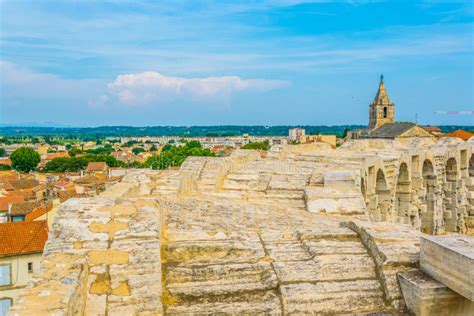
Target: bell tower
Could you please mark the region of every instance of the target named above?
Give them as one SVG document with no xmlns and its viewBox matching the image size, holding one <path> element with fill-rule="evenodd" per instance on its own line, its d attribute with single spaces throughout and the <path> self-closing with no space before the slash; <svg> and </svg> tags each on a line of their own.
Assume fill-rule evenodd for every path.
<svg viewBox="0 0 474 316">
<path fill-rule="evenodd" d="M 373 129 L 383 125 L 387 123 L 394 123 L 394 104 L 390 100 L 385 87 L 383 73 L 380 77 L 379 87 L 373 102 L 369 106 L 369 129 Z"/>
</svg>

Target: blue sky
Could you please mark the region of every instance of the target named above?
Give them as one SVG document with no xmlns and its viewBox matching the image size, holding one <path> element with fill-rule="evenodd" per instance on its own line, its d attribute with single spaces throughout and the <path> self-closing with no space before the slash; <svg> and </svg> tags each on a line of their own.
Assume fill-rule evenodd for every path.
<svg viewBox="0 0 474 316">
<path fill-rule="evenodd" d="M 384 73 L 387 90 L 396 107 L 396 120 L 401 121 L 414 121 L 417 114 L 420 124 L 474 124 L 474 115 L 434 115 L 434 111 L 474 111 L 474 4 L 470 1 L 330 1 L 288 0 L 266 1 L 124 1 L 42 1 L 0 0 L 0 123 L 53 122 L 76 126 L 121 125 L 221 125 L 225 124 L 260 125 L 318 125 L 367 124 L 369 104 L 375 95 L 380 73 Z"/>
</svg>

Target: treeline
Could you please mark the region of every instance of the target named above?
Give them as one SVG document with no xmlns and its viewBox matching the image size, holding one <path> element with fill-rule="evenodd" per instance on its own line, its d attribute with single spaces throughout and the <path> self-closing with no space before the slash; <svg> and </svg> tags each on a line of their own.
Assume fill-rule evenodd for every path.
<svg viewBox="0 0 474 316">
<path fill-rule="evenodd" d="M 185 142 L 183 146 L 175 146 L 168 144 L 164 146 L 160 155 L 149 157 L 145 163 L 146 166 L 155 169 L 165 169 L 171 166 L 180 166 L 188 156 L 216 156 L 211 150 L 203 148 L 199 141 L 188 141 L 190 142 Z"/>
<path fill-rule="evenodd" d="M 91 128 L 73 128 L 33 127 L 0 127 L 0 134 L 18 139 L 29 137 L 54 137 L 84 141 L 95 141 L 106 137 L 147 136 L 171 136 L 194 137 L 205 137 L 240 136 L 243 134 L 247 134 L 255 136 L 287 136 L 289 128 L 300 127 L 305 128 L 308 134 L 343 134 L 344 128 L 357 129 L 367 127 L 363 125 L 315 126 L 250 126 L 228 125 L 220 126 L 152 126 L 142 127 L 120 126 L 107 126 Z M 51 142 L 63 142 L 60 140 L 51 140 Z"/>
<path fill-rule="evenodd" d="M 264 150 L 266 151 L 270 149 L 270 145 L 268 140 L 264 140 L 266 141 L 258 142 L 250 142 L 242 147 L 240 148 L 245 149 L 260 150 Z"/>
<path fill-rule="evenodd" d="M 105 162 L 110 167 L 128 167 L 128 164 L 124 162 L 118 160 L 114 157 L 110 155 L 106 154 L 88 154 L 77 157 L 61 157 L 55 158 L 48 162 L 44 167 L 39 170 L 41 172 L 50 172 L 54 173 L 59 172 L 77 172 L 85 169 L 90 162 Z"/>
<path fill-rule="evenodd" d="M 41 172 L 49 172 L 53 173 L 58 172 L 77 172 L 86 168 L 89 162 L 105 162 L 109 167 L 140 168 L 165 169 L 171 166 L 180 166 L 188 156 L 214 156 L 214 153 L 208 149 L 202 148 L 202 145 L 197 141 L 190 141 L 181 146 L 174 146 L 170 144 L 165 145 L 160 155 L 155 155 L 150 157 L 143 163 L 136 161 L 128 163 L 118 160 L 109 154 L 86 154 L 75 157 L 63 157 L 55 158 L 48 162 L 44 167 L 39 170 Z"/>
</svg>

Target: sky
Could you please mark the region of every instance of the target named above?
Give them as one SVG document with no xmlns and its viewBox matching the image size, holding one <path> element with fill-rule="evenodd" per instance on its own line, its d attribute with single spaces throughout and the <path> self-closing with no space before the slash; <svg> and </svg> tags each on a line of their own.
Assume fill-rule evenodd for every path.
<svg viewBox="0 0 474 316">
<path fill-rule="evenodd" d="M 382 1 L 279 0 L 271 1 L 180 0 L 164 1 L 115 0 L 111 1 L 52 1 L 0 0 L 0 124 L 51 123 L 76 126 L 130 125 L 135 126 L 166 125 L 323 125 L 368 124 L 368 108 L 377 90 L 380 74 L 384 74 L 386 88 L 395 107 L 395 120 L 437 125 L 474 125 L 474 115 L 442 115 L 434 111 L 474 111 L 474 5 L 472 1 L 414 1 L 410 0 Z"/>
</svg>

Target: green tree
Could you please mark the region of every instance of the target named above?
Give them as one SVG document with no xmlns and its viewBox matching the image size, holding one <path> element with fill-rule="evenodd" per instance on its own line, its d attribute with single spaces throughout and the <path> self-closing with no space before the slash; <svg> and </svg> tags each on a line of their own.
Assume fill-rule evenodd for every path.
<svg viewBox="0 0 474 316">
<path fill-rule="evenodd" d="M 86 150 L 87 153 L 92 154 L 98 155 L 103 154 L 109 154 L 113 151 L 114 151 L 111 145 L 109 144 L 101 147 L 98 147 L 94 149 Z"/>
<path fill-rule="evenodd" d="M 154 152 L 158 151 L 157 147 L 154 145 L 153 145 L 149 148 L 149 152 Z"/>
<path fill-rule="evenodd" d="M 202 146 L 200 142 L 195 140 L 191 140 L 193 141 L 186 142 L 186 146 L 189 148 L 202 148 Z"/>
<path fill-rule="evenodd" d="M 82 152 L 82 150 L 76 147 L 71 147 L 69 151 L 68 152 L 68 153 L 70 157 L 74 157 L 78 154 L 81 154 Z"/>
<path fill-rule="evenodd" d="M 12 163 L 13 168 L 20 172 L 28 172 L 35 169 L 41 160 L 40 155 L 34 149 L 27 147 L 22 147 L 15 150 L 10 156 Z"/>
<path fill-rule="evenodd" d="M 196 141 L 191 142 L 187 142 L 184 146 L 170 146 L 170 148 L 166 150 L 164 148 L 160 155 L 149 157 L 145 163 L 145 166 L 150 167 L 153 169 L 165 169 L 171 166 L 180 166 L 184 162 L 187 157 L 192 156 L 216 156 L 213 152 L 206 148 L 202 148 L 201 144 Z"/>
<path fill-rule="evenodd" d="M 349 131 L 350 133 L 350 129 L 348 128 L 344 128 L 344 129 L 343 133 L 342 138 L 346 138 L 348 133 Z"/>
<path fill-rule="evenodd" d="M 132 149 L 133 154 L 136 155 L 142 152 L 145 152 L 145 149 L 141 147 L 136 147 Z"/>
<path fill-rule="evenodd" d="M 129 168 L 143 168 L 144 166 L 143 164 L 137 161 L 134 161 L 127 164 L 128 169 Z"/>
<path fill-rule="evenodd" d="M 174 146 L 169 144 L 169 143 L 165 145 L 164 145 L 162 149 L 162 153 L 163 152 L 171 150 Z"/>
<path fill-rule="evenodd" d="M 247 144 L 240 148 L 244 149 L 263 150 L 269 150 L 270 147 L 269 142 L 270 141 L 266 140 L 262 142 L 251 142 Z"/>
<path fill-rule="evenodd" d="M 4 148 L 0 148 L 0 157 L 4 157 L 6 154 L 6 152 Z"/>
<path fill-rule="evenodd" d="M 127 164 L 118 160 L 114 157 L 110 155 L 104 154 L 94 155 L 88 154 L 80 157 L 73 157 L 69 158 L 65 157 L 61 157 L 53 159 L 47 163 L 45 167 L 40 171 L 45 172 L 77 172 L 86 168 L 89 162 L 97 162 L 102 161 L 106 163 L 109 167 L 125 167 Z"/>
</svg>

